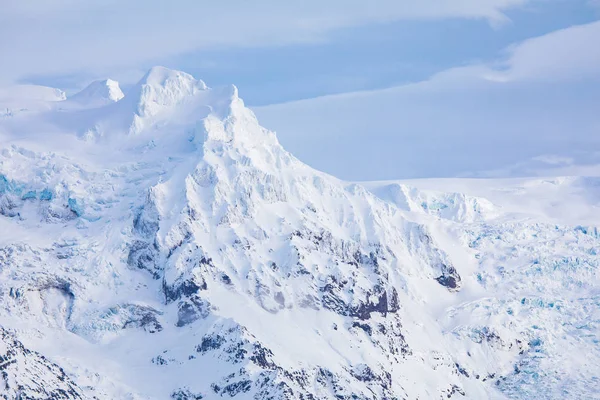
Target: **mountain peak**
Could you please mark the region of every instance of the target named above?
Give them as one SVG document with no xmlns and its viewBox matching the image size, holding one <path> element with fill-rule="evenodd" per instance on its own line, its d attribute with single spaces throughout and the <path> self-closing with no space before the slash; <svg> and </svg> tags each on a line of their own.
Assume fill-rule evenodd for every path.
<svg viewBox="0 0 600 400">
<path fill-rule="evenodd" d="M 237 86 L 231 85 L 210 88 L 202 81 L 184 72 L 157 66 L 148 70 L 138 82 L 123 96 L 115 81 L 107 80 L 94 82 L 70 99 L 75 109 L 109 105 L 109 100 L 115 102 L 123 98 L 115 107 L 110 106 L 97 114 L 92 126 L 87 123 L 82 129 L 87 137 L 97 137 L 113 131 L 127 132 L 134 135 L 160 127 L 159 131 L 164 132 L 166 126 L 176 127 L 178 133 L 183 125 L 192 130 L 201 129 L 196 124 L 210 116 L 212 123 L 218 125 L 219 121 L 229 120 L 231 125 L 235 119 L 238 129 L 242 120 L 245 124 L 258 125 L 253 113 L 245 107 L 243 101 L 239 98 Z M 215 133 L 206 135 L 213 137 L 222 135 Z M 233 129 L 229 126 L 226 130 Z"/>
<path fill-rule="evenodd" d="M 80 91 L 68 99 L 83 104 L 103 105 L 119 101 L 124 97 L 124 95 L 120 88 L 119 83 L 110 79 L 106 79 L 102 80 L 98 80 L 91 83 L 81 91 Z"/>
<path fill-rule="evenodd" d="M 48 102 L 62 96 L 51 89 L 30 88 L 22 95 L 37 111 L 0 117 L 0 229 L 7 234 L 0 235 L 0 355 L 4 398 L 119 399 L 189 399 L 225 397 L 283 400 L 293 398 L 333 400 L 401 398 L 533 398 L 597 398 L 600 357 L 594 333 L 597 329 L 600 235 L 596 223 L 597 181 L 592 178 L 545 178 L 541 180 L 422 180 L 411 183 L 381 182 L 365 186 L 342 181 L 315 170 L 289 154 L 244 105 L 233 85 L 210 89 L 189 74 L 155 66 L 121 101 L 103 106 Z M 107 80 L 93 84 L 77 96 L 94 99 L 117 84 Z M 473 194 L 438 192 L 439 185 Z M 586 354 L 585 363 L 570 362 L 577 354 Z M 369 153 L 355 162 L 369 163 Z"/>
<path fill-rule="evenodd" d="M 197 80 L 191 75 L 185 72 L 171 69 L 161 66 L 154 66 L 148 70 L 138 83 L 138 85 L 149 85 L 155 87 L 165 87 L 176 82 L 193 84 L 203 89 L 207 88 L 203 81 Z"/>
<path fill-rule="evenodd" d="M 181 71 L 173 70 L 161 66 L 157 66 L 150 69 L 126 96 L 136 103 L 136 114 L 142 117 L 150 117 L 155 115 L 163 109 L 172 107 L 181 103 L 186 99 L 202 91 L 208 90 L 206 85 L 202 80 L 197 80 L 191 75 Z"/>
</svg>

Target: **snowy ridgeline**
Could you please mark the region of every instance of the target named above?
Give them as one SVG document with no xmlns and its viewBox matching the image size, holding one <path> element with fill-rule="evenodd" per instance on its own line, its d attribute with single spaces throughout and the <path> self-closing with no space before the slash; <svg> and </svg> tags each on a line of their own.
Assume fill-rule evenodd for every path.
<svg viewBox="0 0 600 400">
<path fill-rule="evenodd" d="M 598 255 L 600 244 L 597 207 L 600 181 L 588 178 L 347 183 L 307 167 L 281 148 L 274 134 L 262 128 L 231 86 L 214 90 L 187 74 L 156 67 L 124 96 L 114 80 L 96 82 L 69 99 L 54 89 L 29 87 L 0 95 L 0 104 L 9 111 L 0 117 L 0 343 L 0 398 L 55 399 L 441 399 L 453 398 L 582 399 L 600 398 Z"/>
</svg>

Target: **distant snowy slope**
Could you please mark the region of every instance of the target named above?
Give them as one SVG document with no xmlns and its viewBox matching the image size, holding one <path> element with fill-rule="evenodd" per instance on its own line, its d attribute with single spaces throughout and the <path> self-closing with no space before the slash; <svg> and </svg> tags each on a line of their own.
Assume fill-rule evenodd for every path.
<svg viewBox="0 0 600 400">
<path fill-rule="evenodd" d="M 303 399 L 592 398 L 599 389 L 596 373 L 600 358 L 595 344 L 599 237 L 593 218 L 585 226 L 577 220 L 595 213 L 595 180 L 558 178 L 552 183 L 453 180 L 354 184 L 340 180 L 308 167 L 282 148 L 273 132 L 263 129 L 232 86 L 213 89 L 186 73 L 155 66 L 122 99 L 113 81 L 95 83 L 71 99 L 44 102 L 44 107 L 0 119 L 0 322 L 14 343 L 23 343 L 18 359 L 33 368 L 10 369 L 12 382 L 35 382 L 39 365 L 49 365 L 43 376 L 49 389 L 68 387 L 60 398 L 137 399 Z M 37 399 L 48 395 L 28 383 L 20 396 Z M 587 206 L 570 215 L 562 200 Z M 586 353 L 585 363 L 572 355 Z"/>
<path fill-rule="evenodd" d="M 16 86 L 0 87 L 0 101 L 7 102 L 11 100 L 15 101 L 19 100 L 25 102 L 45 101 L 48 102 L 61 101 L 66 99 L 66 94 L 62 91 L 58 89 L 43 86 L 33 85 L 14 85 Z"/>
<path fill-rule="evenodd" d="M 437 191 L 443 193 L 457 192 L 457 194 L 450 194 L 444 195 L 461 198 L 453 204 L 462 206 L 472 202 L 472 209 L 482 209 L 476 204 L 481 198 L 485 204 L 494 205 L 494 209 L 501 210 L 505 214 L 519 214 L 567 224 L 585 224 L 600 225 L 600 178 L 594 176 L 590 177 L 567 176 L 563 177 L 518 178 L 504 179 L 430 179 L 378 182 L 365 182 L 364 185 L 386 201 L 393 201 L 390 193 L 398 188 L 405 192 L 417 193 L 421 196 L 438 197 L 442 194 L 433 194 Z M 489 206 L 483 208 L 491 210 Z"/>
<path fill-rule="evenodd" d="M 370 182 L 364 183 L 365 187 L 370 189 L 375 194 L 382 199 L 393 204 L 401 209 L 418 213 L 421 212 L 442 218 L 462 222 L 474 222 L 480 220 L 490 219 L 494 216 L 498 215 L 498 211 L 494 205 L 486 199 L 466 195 L 462 193 L 449 193 L 421 190 L 410 186 L 410 180 L 407 184 L 391 182 L 382 182 L 384 183 Z"/>
<path fill-rule="evenodd" d="M 8 119 L 20 114 L 24 113 L 28 114 L 32 112 L 52 110 L 56 102 L 60 102 L 66 99 L 66 94 L 62 91 L 58 89 L 34 85 L 15 85 L 15 86 L 0 88 L 0 121 Z"/>
<path fill-rule="evenodd" d="M 117 82 L 109 79 L 92 82 L 84 89 L 70 97 L 68 100 L 84 105 L 100 106 L 121 100 L 124 96 Z"/>
</svg>

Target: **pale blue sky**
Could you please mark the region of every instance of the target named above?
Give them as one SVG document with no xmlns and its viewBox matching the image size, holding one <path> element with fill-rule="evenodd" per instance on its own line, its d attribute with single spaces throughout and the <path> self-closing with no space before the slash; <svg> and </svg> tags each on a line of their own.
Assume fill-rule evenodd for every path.
<svg viewBox="0 0 600 400">
<path fill-rule="evenodd" d="M 436 19 L 412 19 L 339 28 L 328 33 L 322 40 L 280 45 L 241 46 L 234 43 L 216 48 L 212 47 L 161 57 L 157 57 L 127 65 L 105 68 L 117 76 L 125 88 L 136 79 L 139 73 L 157 64 L 188 72 L 212 85 L 237 84 L 248 105 L 262 105 L 359 90 L 383 88 L 426 79 L 432 75 L 448 68 L 495 60 L 507 46 L 529 38 L 542 35 L 558 29 L 593 21 L 599 17 L 599 9 L 587 0 L 536 0 L 505 12 L 507 20 L 498 23 L 487 20 L 455 17 Z M 60 87 L 72 91 L 103 74 L 90 68 L 74 73 L 47 74 L 41 72 L 20 76 L 18 81 Z"/>
<path fill-rule="evenodd" d="M 326 43 L 247 49 L 236 49 L 191 53 L 162 63 L 181 68 L 214 84 L 236 83 L 249 105 L 260 105 L 358 90 L 383 88 L 426 79 L 436 73 L 449 68 L 479 62 L 494 61 L 508 45 L 559 29 L 596 20 L 600 14 L 584 0 L 543 0 L 505 14 L 510 20 L 495 27 L 485 20 L 456 19 L 420 21 L 404 21 L 337 30 Z"/>
<path fill-rule="evenodd" d="M 276 130 L 283 145 L 310 165 L 350 180 L 414 177 L 500 174 L 532 174 L 547 155 L 569 157 L 568 166 L 597 158 L 580 152 L 597 151 L 600 126 L 600 28 L 600 2 L 593 0 L 384 0 L 274 1 L 248 2 L 240 0 L 214 1 L 103 0 L 98 2 L 0 0 L 0 51 L 4 56 L 0 68 L 0 83 L 32 83 L 59 87 L 71 93 L 95 79 L 109 77 L 120 81 L 125 90 L 154 64 L 187 71 L 211 86 L 234 83 L 249 106 L 254 107 L 263 125 Z"/>
</svg>

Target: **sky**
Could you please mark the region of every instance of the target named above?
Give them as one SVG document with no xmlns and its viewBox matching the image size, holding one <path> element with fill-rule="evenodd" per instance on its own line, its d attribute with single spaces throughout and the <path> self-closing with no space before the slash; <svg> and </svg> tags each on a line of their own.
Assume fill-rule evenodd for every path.
<svg viewBox="0 0 600 400">
<path fill-rule="evenodd" d="M 593 0 L 401 0 L 256 1 L 227 0 L 219 1 L 96 0 L 87 2 L 71 0 L 0 0 L 0 85 L 37 84 L 61 88 L 70 95 L 96 79 L 109 77 L 118 80 L 125 92 L 153 64 L 184 70 L 214 86 L 235 83 L 247 105 L 253 108 L 263 125 L 276 131 L 284 147 L 310 165 L 349 181 L 458 176 L 497 176 L 590 173 L 589 165 L 596 164 L 600 121 L 600 2 Z"/>
</svg>

